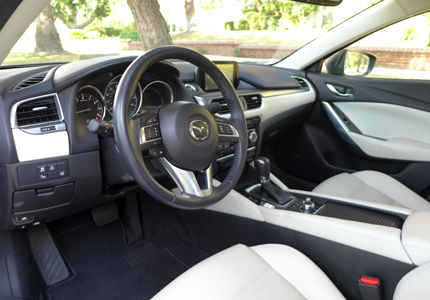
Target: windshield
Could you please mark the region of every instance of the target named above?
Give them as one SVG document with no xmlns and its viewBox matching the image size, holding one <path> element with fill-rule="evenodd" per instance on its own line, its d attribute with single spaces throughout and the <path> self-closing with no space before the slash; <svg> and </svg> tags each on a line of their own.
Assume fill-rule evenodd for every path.
<svg viewBox="0 0 430 300">
<path fill-rule="evenodd" d="M 283 0 L 186 0 L 182 1 L 174 0 L 102 0 L 98 1 L 86 0 L 53 0 L 29 27 L 13 48 L 2 65 L 22 65 L 66 62 L 106 55 L 137 55 L 156 47 L 171 44 L 190 48 L 208 56 L 212 60 L 252 61 L 269 64 L 284 58 L 304 45 L 350 17 L 365 9 L 377 1 L 373 0 L 348 0 L 336 7 L 324 7 Z"/>
</svg>

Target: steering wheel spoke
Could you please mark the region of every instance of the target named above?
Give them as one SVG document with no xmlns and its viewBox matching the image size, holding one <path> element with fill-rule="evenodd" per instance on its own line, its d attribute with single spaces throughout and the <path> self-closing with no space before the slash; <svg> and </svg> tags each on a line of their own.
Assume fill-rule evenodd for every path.
<svg viewBox="0 0 430 300">
<path fill-rule="evenodd" d="M 233 144 L 238 143 L 239 141 L 239 134 L 235 127 L 226 119 L 217 117 L 215 117 L 215 119 L 218 131 L 218 141 L 221 142 L 227 142 Z"/>
<path fill-rule="evenodd" d="M 141 151 L 148 151 L 152 158 L 159 158 L 164 156 L 163 150 L 162 143 L 161 133 L 158 118 L 158 114 L 155 112 L 148 112 L 138 117 L 140 123 L 139 136 L 139 142 Z"/>
<path fill-rule="evenodd" d="M 200 171 L 192 171 L 184 170 L 175 166 L 169 162 L 166 158 L 160 158 L 159 161 L 174 181 L 178 187 L 185 196 L 190 195 L 194 197 L 203 197 L 211 195 L 213 189 L 212 184 L 212 166 Z"/>
<path fill-rule="evenodd" d="M 197 209 L 209 206 L 224 198 L 231 190 L 239 179 L 246 160 L 246 122 L 242 106 L 234 89 L 227 77 L 207 58 L 192 50 L 175 46 L 167 46 L 150 50 L 138 58 L 130 65 L 122 76 L 115 97 L 113 122 L 118 149 L 120 153 L 124 163 L 135 180 L 145 191 L 156 199 L 164 203 L 178 208 Z M 205 108 L 192 101 L 174 101 L 156 109 L 152 117 L 148 114 L 138 115 L 130 119 L 128 112 L 129 103 L 134 94 L 139 80 L 148 69 L 156 64 L 162 64 L 171 59 L 180 59 L 196 65 L 209 75 L 220 88 L 221 93 L 231 109 L 230 119 L 225 119 L 214 116 L 216 108 Z M 215 159 L 219 144 L 230 147 L 235 147 L 234 161 L 221 184 L 216 187 L 212 187 L 212 163 Z M 142 151 L 148 151 L 151 156 L 157 160 L 176 183 L 182 193 L 174 193 L 164 187 L 152 177 L 149 169 L 146 164 Z"/>
</svg>

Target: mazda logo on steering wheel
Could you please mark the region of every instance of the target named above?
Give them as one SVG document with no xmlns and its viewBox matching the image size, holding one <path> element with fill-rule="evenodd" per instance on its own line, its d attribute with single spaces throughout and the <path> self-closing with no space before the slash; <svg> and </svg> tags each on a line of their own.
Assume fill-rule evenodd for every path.
<svg viewBox="0 0 430 300">
<path fill-rule="evenodd" d="M 207 123 L 205 121 L 201 120 L 192 120 L 189 124 L 189 131 L 192 138 L 199 141 L 203 141 L 209 137 L 209 127 Z"/>
</svg>

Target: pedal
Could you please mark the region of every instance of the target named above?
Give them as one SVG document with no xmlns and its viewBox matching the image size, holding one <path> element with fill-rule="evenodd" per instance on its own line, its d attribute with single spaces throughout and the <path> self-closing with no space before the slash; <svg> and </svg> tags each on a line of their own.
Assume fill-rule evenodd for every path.
<svg viewBox="0 0 430 300">
<path fill-rule="evenodd" d="M 124 218 L 124 222 L 126 226 L 127 242 L 128 244 L 132 244 L 144 238 L 141 226 L 139 211 L 137 200 L 137 195 L 134 193 L 126 196 L 126 210 Z"/>
<path fill-rule="evenodd" d="M 111 223 L 117 220 L 118 220 L 118 210 L 116 204 L 112 202 L 105 205 L 95 208 L 91 211 L 96 226 L 101 227 Z"/>
<path fill-rule="evenodd" d="M 49 287 L 68 278 L 70 274 L 52 238 L 50 233 L 45 224 L 39 224 L 41 225 L 29 227 L 28 232 L 31 250 L 36 262 L 45 281 L 45 282 Z"/>
</svg>

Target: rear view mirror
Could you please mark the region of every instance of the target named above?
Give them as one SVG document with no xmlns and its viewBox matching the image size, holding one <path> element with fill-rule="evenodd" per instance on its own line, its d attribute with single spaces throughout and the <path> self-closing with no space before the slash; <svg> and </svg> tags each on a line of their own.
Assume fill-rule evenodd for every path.
<svg viewBox="0 0 430 300">
<path fill-rule="evenodd" d="M 326 66 L 328 73 L 337 75 L 358 76 L 366 76 L 372 71 L 377 59 L 375 55 L 366 52 L 354 50 L 348 50 L 344 49 L 327 60 Z"/>
<path fill-rule="evenodd" d="M 306 4 L 310 4 L 322 6 L 336 6 L 342 3 L 342 0 L 293 0 L 291 1 L 306 3 Z"/>
</svg>

